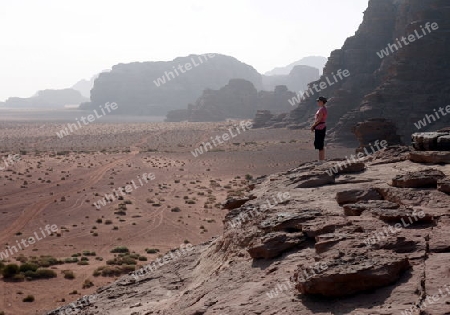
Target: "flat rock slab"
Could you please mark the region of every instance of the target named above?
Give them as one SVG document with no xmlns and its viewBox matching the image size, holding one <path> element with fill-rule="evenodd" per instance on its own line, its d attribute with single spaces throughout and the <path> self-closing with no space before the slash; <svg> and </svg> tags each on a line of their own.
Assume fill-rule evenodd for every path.
<svg viewBox="0 0 450 315">
<path fill-rule="evenodd" d="M 389 223 L 393 223 L 400 222 L 405 228 L 416 223 L 427 222 L 431 222 L 433 219 L 433 217 L 423 212 L 424 211 L 416 212 L 409 208 L 387 209 L 379 208 L 370 209 L 370 212 L 381 220 Z"/>
<path fill-rule="evenodd" d="M 414 151 L 409 153 L 409 160 L 416 163 L 438 164 L 450 164 L 450 152 L 448 151 Z"/>
<path fill-rule="evenodd" d="M 340 257 L 330 257 L 320 261 L 321 266 L 322 264 L 327 269 L 319 273 L 312 274 L 306 278 L 301 267 L 294 274 L 293 279 L 296 284 L 295 288 L 302 294 L 322 295 L 328 297 L 338 297 L 347 296 L 382 287 L 395 283 L 406 270 L 410 268 L 410 264 L 408 260 L 405 256 L 382 250 L 373 252 L 358 250 L 342 252 Z"/>
<path fill-rule="evenodd" d="M 306 240 L 303 233 L 292 233 L 290 234 L 286 233 L 276 232 L 267 234 L 260 238 L 254 241 L 254 242 L 247 250 L 251 257 L 255 259 L 267 259 L 274 258 L 280 255 L 284 252 L 296 247 L 302 243 Z"/>
<path fill-rule="evenodd" d="M 310 172 L 293 178 L 293 184 L 297 184 L 296 188 L 313 188 L 335 183 L 335 178 L 324 171 L 312 171 Z"/>
<path fill-rule="evenodd" d="M 355 189 L 354 189 L 338 192 L 336 195 L 336 200 L 340 206 L 341 205 L 352 203 L 356 203 L 360 201 L 369 200 L 381 200 L 383 199 L 376 189 L 371 188 L 363 190 Z"/>
<path fill-rule="evenodd" d="M 307 209 L 305 210 L 301 210 L 301 212 L 292 213 L 282 212 L 273 214 L 272 216 L 265 220 L 260 223 L 259 228 L 263 230 L 272 232 L 277 231 L 284 231 L 288 232 L 297 231 L 301 231 L 304 223 L 308 221 L 316 219 L 318 217 L 322 216 L 322 212 L 320 210 L 312 209 Z"/>
<path fill-rule="evenodd" d="M 342 161 L 331 161 L 323 164 L 317 167 L 318 170 L 324 171 L 335 176 L 337 175 L 353 173 L 359 173 L 364 171 L 366 167 L 365 163 L 361 162 L 357 162 L 346 160 Z"/>
<path fill-rule="evenodd" d="M 353 204 L 345 204 L 343 207 L 345 216 L 359 216 L 366 210 L 381 208 L 386 209 L 397 209 L 401 206 L 399 204 L 391 202 L 384 200 L 369 200 L 369 201 Z"/>
<path fill-rule="evenodd" d="M 404 175 L 398 175 L 392 179 L 392 186 L 402 188 L 422 188 L 437 187 L 438 180 L 445 178 L 445 174 L 439 170 L 433 169 L 428 169 L 420 171 L 413 172 L 409 172 Z"/>
</svg>

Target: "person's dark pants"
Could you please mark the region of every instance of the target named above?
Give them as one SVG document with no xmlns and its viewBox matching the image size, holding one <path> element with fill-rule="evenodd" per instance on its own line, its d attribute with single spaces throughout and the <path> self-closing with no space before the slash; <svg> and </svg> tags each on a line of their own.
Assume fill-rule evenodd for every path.
<svg viewBox="0 0 450 315">
<path fill-rule="evenodd" d="M 315 138 L 314 145 L 315 149 L 319 150 L 323 150 L 324 148 L 324 143 L 326 132 L 326 128 L 325 128 L 321 130 L 315 130 Z"/>
</svg>

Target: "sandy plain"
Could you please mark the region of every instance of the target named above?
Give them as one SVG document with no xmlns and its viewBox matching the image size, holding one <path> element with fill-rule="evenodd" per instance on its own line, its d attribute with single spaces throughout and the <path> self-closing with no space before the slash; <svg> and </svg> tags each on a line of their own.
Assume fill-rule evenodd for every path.
<svg viewBox="0 0 450 315">
<path fill-rule="evenodd" d="M 59 260 L 63 260 L 83 251 L 95 252 L 96 256 L 85 256 L 89 264 L 68 263 L 50 266 L 58 275 L 54 279 L 14 282 L 0 280 L 0 308 L 6 315 L 39 314 L 75 300 L 118 278 L 114 277 L 93 276 L 93 271 L 115 257 L 111 250 L 118 246 L 123 246 L 145 258 L 137 264 L 144 265 L 185 243 L 200 244 L 221 233 L 226 212 L 220 205 L 229 195 L 243 195 L 248 184 L 248 179 L 287 170 L 307 161 L 315 160 L 317 154 L 312 148 L 313 137 L 309 131 L 277 129 L 250 129 L 197 157 L 193 157 L 192 151 L 206 141 L 229 132 L 239 121 L 215 123 L 169 123 L 149 121 L 126 122 L 110 121 L 94 122 L 60 139 L 55 133 L 67 124 L 67 119 L 27 119 L 3 115 L 0 121 L 0 162 L 5 169 L 0 170 L 0 250 L 6 251 L 9 246 L 33 236 L 47 225 L 57 225 L 58 231 L 12 255 L 3 263 L 18 263 L 17 258 L 49 255 Z M 97 209 L 93 204 L 103 197 L 134 181 L 136 187 L 121 200 L 116 199 Z M 328 147 L 328 158 L 342 158 L 354 152 L 351 148 Z M 154 179 L 140 185 L 139 180 L 144 173 L 154 174 Z M 13 155 L 21 158 L 6 167 L 4 159 Z M 65 270 L 73 271 L 75 279 L 65 279 L 61 272 Z M 29 304 L 21 300 L 28 295 L 34 295 L 35 301 Z M 83 289 L 83 282 L 90 280 L 94 285 Z M 159 249 L 157 253 L 148 253 L 148 249 Z"/>
</svg>

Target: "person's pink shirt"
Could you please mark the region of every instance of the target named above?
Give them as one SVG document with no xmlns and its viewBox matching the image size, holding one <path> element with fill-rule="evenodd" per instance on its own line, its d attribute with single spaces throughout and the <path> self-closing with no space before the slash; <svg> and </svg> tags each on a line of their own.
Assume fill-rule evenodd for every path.
<svg viewBox="0 0 450 315">
<path fill-rule="evenodd" d="M 326 121 L 328 114 L 327 108 L 325 107 L 320 107 L 316 113 L 315 116 L 316 121 L 319 117 L 321 123 L 317 124 L 315 128 L 317 130 L 324 130 L 322 129 L 326 128 Z"/>
</svg>

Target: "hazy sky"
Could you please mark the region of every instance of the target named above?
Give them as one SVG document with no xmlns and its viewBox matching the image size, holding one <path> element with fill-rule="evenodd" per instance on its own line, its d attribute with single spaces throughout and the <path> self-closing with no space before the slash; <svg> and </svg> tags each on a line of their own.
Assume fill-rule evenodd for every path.
<svg viewBox="0 0 450 315">
<path fill-rule="evenodd" d="M 0 102 L 11 96 L 29 97 L 38 90 L 69 87 L 81 79 L 88 78 L 105 69 L 110 69 L 114 64 L 141 61 L 171 60 L 178 56 L 184 56 L 194 53 L 220 53 L 233 56 L 241 61 L 251 65 L 262 73 L 278 66 L 283 66 L 309 55 L 320 55 L 328 57 L 331 51 L 341 47 L 347 37 L 354 34 L 362 20 L 363 12 L 367 7 L 369 0 L 167 0 L 38 0 L 0 0 Z"/>
</svg>

